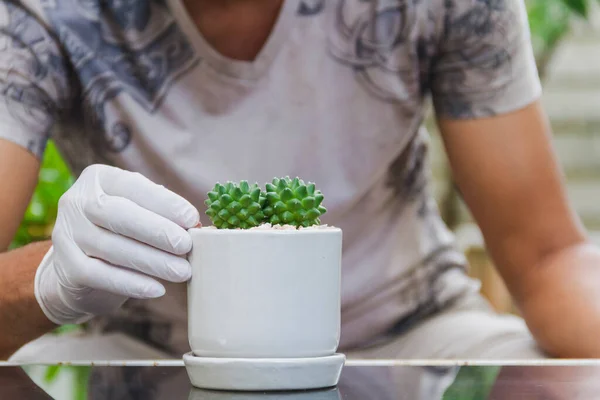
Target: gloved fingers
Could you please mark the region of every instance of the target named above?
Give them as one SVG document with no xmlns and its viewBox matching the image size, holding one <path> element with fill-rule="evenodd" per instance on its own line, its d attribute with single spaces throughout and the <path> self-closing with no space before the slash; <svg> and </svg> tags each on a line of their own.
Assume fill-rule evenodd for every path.
<svg viewBox="0 0 600 400">
<path fill-rule="evenodd" d="M 163 285 L 154 279 L 138 272 L 116 266 L 99 259 L 86 256 L 81 252 L 70 266 L 69 273 L 71 274 L 70 279 L 76 281 L 78 285 L 130 298 L 143 299 L 157 298 L 165 294 L 165 289 Z"/>
<path fill-rule="evenodd" d="M 113 168 L 109 168 L 102 174 L 100 183 L 103 190 L 108 195 L 126 198 L 146 209 L 164 217 L 186 229 L 195 227 L 199 222 L 200 217 L 196 208 L 190 203 L 182 197 L 168 189 L 151 181 L 151 180 L 138 173 Z"/>
<path fill-rule="evenodd" d="M 76 240 L 78 246 L 87 256 L 97 258 L 116 266 L 128 268 L 158 278 L 173 282 L 185 282 L 191 277 L 191 266 L 186 259 L 166 252 L 121 235 L 116 234 L 103 228 L 92 226 L 92 231 L 87 234 L 79 236 Z"/>
<path fill-rule="evenodd" d="M 117 234 L 125 236 L 170 253 L 178 255 L 185 255 L 191 250 L 192 244 L 191 236 L 184 228 L 164 217 L 140 206 L 129 199 L 102 194 L 96 201 L 84 203 L 84 212 L 87 218 L 94 224 Z"/>
</svg>

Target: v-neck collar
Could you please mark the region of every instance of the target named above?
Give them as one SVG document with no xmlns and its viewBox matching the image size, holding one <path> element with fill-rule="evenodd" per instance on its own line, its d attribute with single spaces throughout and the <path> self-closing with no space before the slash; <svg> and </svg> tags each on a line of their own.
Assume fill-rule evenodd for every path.
<svg viewBox="0 0 600 400">
<path fill-rule="evenodd" d="M 168 4 L 176 20 L 199 56 L 213 67 L 217 72 L 230 77 L 247 80 L 258 79 L 269 67 L 275 57 L 292 26 L 295 15 L 302 0 L 284 0 L 280 12 L 268 38 L 254 60 L 250 61 L 236 60 L 223 55 L 210 45 L 198 29 L 185 8 L 182 0 L 168 0 Z"/>
</svg>

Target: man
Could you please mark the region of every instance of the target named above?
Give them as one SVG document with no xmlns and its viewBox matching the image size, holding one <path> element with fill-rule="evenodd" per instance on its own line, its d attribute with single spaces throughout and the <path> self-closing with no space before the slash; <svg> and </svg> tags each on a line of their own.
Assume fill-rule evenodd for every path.
<svg viewBox="0 0 600 400">
<path fill-rule="evenodd" d="M 124 332 L 178 357 L 187 350 L 185 283 L 191 272 L 185 256 L 192 246 L 186 229 L 205 222 L 203 200 L 216 181 L 248 179 L 262 184 L 277 176 L 296 176 L 316 182 L 325 195 L 328 212 L 322 222 L 344 229 L 342 333 L 340 349 L 356 357 L 449 358 L 599 357 L 600 299 L 595 283 L 600 279 L 600 252 L 589 244 L 580 223 L 569 206 L 550 142 L 550 130 L 539 101 L 541 89 L 533 60 L 524 4 L 518 0 L 327 1 L 291 0 L 133 0 L 125 3 L 112 0 L 1 0 L 2 108 L 0 114 L 0 183 L 0 245 L 6 249 L 30 198 L 46 140 L 51 134 L 79 179 L 62 198 L 51 243 L 35 244 L 0 256 L 1 276 L 0 309 L 4 355 L 58 324 L 89 322 L 90 329 Z M 428 186 L 426 133 L 420 129 L 428 96 L 432 101 L 457 184 L 484 233 L 489 250 L 525 318 L 495 315 L 477 293 L 478 285 L 465 274 L 465 262 L 440 218 Z"/>
</svg>

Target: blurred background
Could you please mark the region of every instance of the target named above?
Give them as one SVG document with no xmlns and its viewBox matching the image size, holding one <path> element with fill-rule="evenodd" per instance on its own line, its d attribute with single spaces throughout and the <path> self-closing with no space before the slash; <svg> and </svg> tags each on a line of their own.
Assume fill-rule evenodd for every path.
<svg viewBox="0 0 600 400">
<path fill-rule="evenodd" d="M 565 172 L 570 199 L 592 237 L 600 244 L 600 146 L 600 0 L 526 0 L 537 63 L 544 89 L 544 103 L 549 114 L 554 133 L 554 144 Z M 456 233 L 458 241 L 470 260 L 471 274 L 482 281 L 482 292 L 499 312 L 515 312 L 511 299 L 488 256 L 480 233 L 455 188 L 433 119 L 429 118 L 426 123 L 432 135 L 432 166 L 436 196 L 445 221 Z M 18 247 L 34 241 L 47 239 L 51 232 L 57 210 L 58 199 L 75 180 L 51 142 L 46 151 L 38 185 L 12 246 Z M 29 371 L 37 382 L 62 398 L 85 399 L 86 368 L 51 368 Z M 446 399 L 484 399 L 481 394 L 461 393 L 456 384 L 447 394 Z M 77 331 L 77 327 L 66 326 L 53 334 Z"/>
</svg>

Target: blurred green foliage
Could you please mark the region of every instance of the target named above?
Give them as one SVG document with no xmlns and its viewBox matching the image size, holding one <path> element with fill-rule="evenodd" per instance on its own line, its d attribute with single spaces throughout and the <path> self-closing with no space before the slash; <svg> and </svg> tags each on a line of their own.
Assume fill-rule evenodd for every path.
<svg viewBox="0 0 600 400">
<path fill-rule="evenodd" d="M 589 16 L 592 1 L 600 3 L 600 0 L 525 0 L 527 7 L 533 45 L 540 75 L 543 79 L 547 66 L 561 41 L 570 31 L 571 23 L 574 18 L 586 20 Z"/>
</svg>

